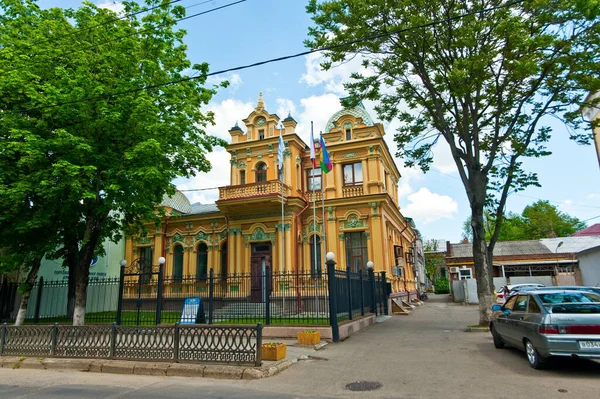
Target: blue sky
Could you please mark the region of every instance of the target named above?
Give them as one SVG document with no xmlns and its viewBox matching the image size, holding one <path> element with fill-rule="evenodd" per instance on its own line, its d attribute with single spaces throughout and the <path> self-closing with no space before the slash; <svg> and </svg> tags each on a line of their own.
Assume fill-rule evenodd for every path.
<svg viewBox="0 0 600 399">
<path fill-rule="evenodd" d="M 211 133 L 229 140 L 228 129 L 246 117 L 256 105 L 259 91 L 263 93 L 267 110 L 284 118 L 289 111 L 299 123 L 297 130 L 307 143 L 310 121 L 314 121 L 316 131 L 322 130 L 329 117 L 340 108 L 338 98 L 344 96 L 343 82 L 351 72 L 361 67 L 357 62 L 346 64 L 327 72 L 320 71 L 318 53 L 307 57 L 301 57 L 217 77 L 213 82 L 223 79 L 230 79 L 231 87 L 221 90 L 208 107 L 215 113 L 216 125 L 207 129 Z M 276 57 L 305 51 L 304 43 L 311 21 L 304 8 L 308 0 L 249 0 L 236 5 L 182 22 L 180 28 L 187 30 L 188 56 L 192 62 L 208 62 L 212 72 Z M 542 188 L 532 187 L 508 198 L 507 210 L 520 213 L 525 206 L 539 199 L 549 200 L 561 210 L 582 220 L 593 218 L 587 224 L 600 223 L 600 170 L 593 146 L 580 146 L 569 140 L 566 130 L 558 121 L 547 121 L 555 129 L 548 147 L 554 153 L 548 157 L 524 161 L 524 166 L 529 170 L 538 172 Z M 400 159 L 396 160 L 403 176 L 400 182 L 399 194 L 401 210 L 404 215 L 413 217 L 425 238 L 445 239 L 454 242 L 460 239 L 463 221 L 470 215 L 468 202 L 462 185 L 447 151 L 441 146 L 435 150 L 434 166 L 426 175 L 417 170 L 404 168 Z M 229 183 L 229 154 L 220 149 L 209 155 L 214 170 L 190 180 L 177 180 L 179 189 L 199 189 L 223 186 Z M 203 0 L 183 0 L 178 3 L 189 8 L 188 15 L 231 3 L 236 0 L 215 0 L 205 4 Z M 218 190 L 185 192 L 192 201 L 213 202 L 218 196 Z M 77 7 L 81 1 L 39 0 L 42 7 Z M 396 148 L 392 138 L 397 123 L 393 122 L 386 127 L 388 145 L 393 152 Z M 94 3 L 118 9 L 110 0 L 93 0 Z M 373 119 L 378 120 L 371 103 L 366 103 Z"/>
</svg>

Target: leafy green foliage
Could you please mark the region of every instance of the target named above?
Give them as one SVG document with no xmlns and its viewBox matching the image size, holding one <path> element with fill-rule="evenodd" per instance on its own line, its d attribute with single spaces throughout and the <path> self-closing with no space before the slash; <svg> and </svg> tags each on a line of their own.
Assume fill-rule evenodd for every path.
<svg viewBox="0 0 600 399">
<path fill-rule="evenodd" d="M 521 215 L 510 212 L 505 216 L 500 228 L 500 232 L 498 235 L 498 241 L 532 240 L 553 237 L 564 237 L 569 236 L 578 231 L 585 228 L 586 224 L 578 219 L 558 210 L 557 206 L 551 205 L 548 201 L 540 200 L 525 207 Z M 490 213 L 486 213 L 485 217 L 486 235 L 486 239 L 490 239 L 492 235 L 495 224 Z M 470 231 L 463 227 L 463 236 L 469 238 Z M 465 221 L 464 226 L 470 226 L 470 218 Z"/>
<path fill-rule="evenodd" d="M 436 281 L 434 285 L 434 293 L 437 294 L 448 294 L 450 291 L 449 283 L 448 279 L 444 276 L 440 276 Z"/>
<path fill-rule="evenodd" d="M 596 0 L 486 0 L 474 2 L 446 0 L 310 0 L 307 9 L 316 25 L 308 29 L 310 38 L 306 43 L 311 48 L 329 48 L 323 66 L 326 70 L 353 57 L 361 57 L 365 70 L 353 74 L 345 86 L 351 96 L 344 102 L 349 106 L 363 99 L 377 101 L 376 110 L 381 119 L 400 121 L 395 137 L 398 157 L 403 157 L 407 166 L 418 166 L 426 172 L 433 160 L 432 148 L 441 139 L 447 143 L 471 206 L 474 262 L 477 276 L 481 323 L 485 323 L 491 316 L 492 293 L 491 262 L 496 234 L 486 244 L 483 218 L 485 205 L 492 209 L 497 227 L 493 230 L 499 233 L 508 194 L 539 184 L 537 174 L 523 169 L 523 159 L 550 155 L 546 145 L 551 135 L 547 116 L 559 118 L 567 124 L 570 137 L 579 143 L 590 143 L 593 134 L 578 130 L 582 121 L 577 111 L 588 92 L 600 89 L 599 58 L 600 50 L 600 12 Z"/>
<path fill-rule="evenodd" d="M 145 6 L 132 1 L 123 3 L 127 14 L 151 8 L 148 12 L 119 20 L 113 12 L 86 2 L 78 9 L 40 9 L 35 0 L 0 0 L 1 13 L 0 48 L 0 203 L 0 221 L 17 220 L 21 223 L 8 230 L 22 229 L 25 233 L 37 235 L 38 240 L 21 240 L 28 248 L 38 241 L 45 243 L 44 249 L 62 247 L 56 254 L 72 260 L 77 266 L 78 286 L 87 286 L 88 266 L 92 257 L 101 252 L 103 239 L 117 240 L 124 229 L 130 233 L 141 230 L 145 219 L 159 221 L 154 208 L 166 194 L 174 194 L 173 180 L 178 177 L 188 177 L 211 169 L 206 154 L 222 141 L 205 133 L 204 127 L 213 121 L 213 114 L 200 112 L 215 93 L 216 87 L 205 88 L 208 64 L 191 64 L 186 57 L 186 47 L 182 41 L 186 31 L 177 30 L 175 20 L 185 14 L 184 7 L 170 5 L 164 0 L 148 0 Z M 162 84 L 185 77 L 190 71 L 198 74 L 198 79 L 167 85 Z M 78 291 L 79 303 L 85 305 L 85 289 Z M 34 232 L 50 226 L 49 234 Z"/>
</svg>

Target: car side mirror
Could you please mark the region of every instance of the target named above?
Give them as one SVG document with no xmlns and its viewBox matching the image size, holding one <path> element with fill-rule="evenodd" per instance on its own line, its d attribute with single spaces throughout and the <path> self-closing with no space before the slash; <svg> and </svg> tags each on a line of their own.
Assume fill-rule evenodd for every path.
<svg viewBox="0 0 600 399">
<path fill-rule="evenodd" d="M 495 311 L 500 311 L 502 310 L 502 306 L 498 304 L 494 304 L 492 307 L 492 310 Z"/>
</svg>

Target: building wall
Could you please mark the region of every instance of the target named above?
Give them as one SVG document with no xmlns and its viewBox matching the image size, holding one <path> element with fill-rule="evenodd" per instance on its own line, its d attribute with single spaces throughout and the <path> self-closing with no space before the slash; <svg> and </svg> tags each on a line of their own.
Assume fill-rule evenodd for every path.
<svg viewBox="0 0 600 399">
<path fill-rule="evenodd" d="M 583 252 L 578 255 L 579 262 L 579 266 L 581 273 L 582 280 L 582 284 L 586 286 L 600 286 L 600 248 L 597 248 Z"/>
<path fill-rule="evenodd" d="M 122 239 L 116 243 L 106 240 L 103 244 L 105 255 L 95 257 L 95 260 L 90 267 L 90 280 L 98 279 L 119 277 L 120 269 L 120 261 L 124 259 L 125 251 L 125 239 Z M 68 280 L 68 268 L 63 268 L 63 259 L 52 260 L 44 258 L 38 273 L 38 278 L 43 277 L 45 281 L 54 280 Z"/>
</svg>

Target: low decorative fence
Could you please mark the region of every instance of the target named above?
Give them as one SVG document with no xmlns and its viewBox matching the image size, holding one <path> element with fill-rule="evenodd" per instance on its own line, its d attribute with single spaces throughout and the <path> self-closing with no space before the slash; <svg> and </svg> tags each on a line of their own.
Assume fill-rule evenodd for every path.
<svg viewBox="0 0 600 399">
<path fill-rule="evenodd" d="M 218 325 L 210 326 L 178 325 L 141 327 L 137 326 L 98 325 L 86 326 L 64 326 L 55 324 L 51 326 L 9 326 L 5 323 L 0 329 L 0 356 L 27 356 L 69 358 L 93 358 L 131 360 L 185 362 L 206 362 L 261 365 L 262 325 L 250 326 L 240 326 Z"/>
</svg>

